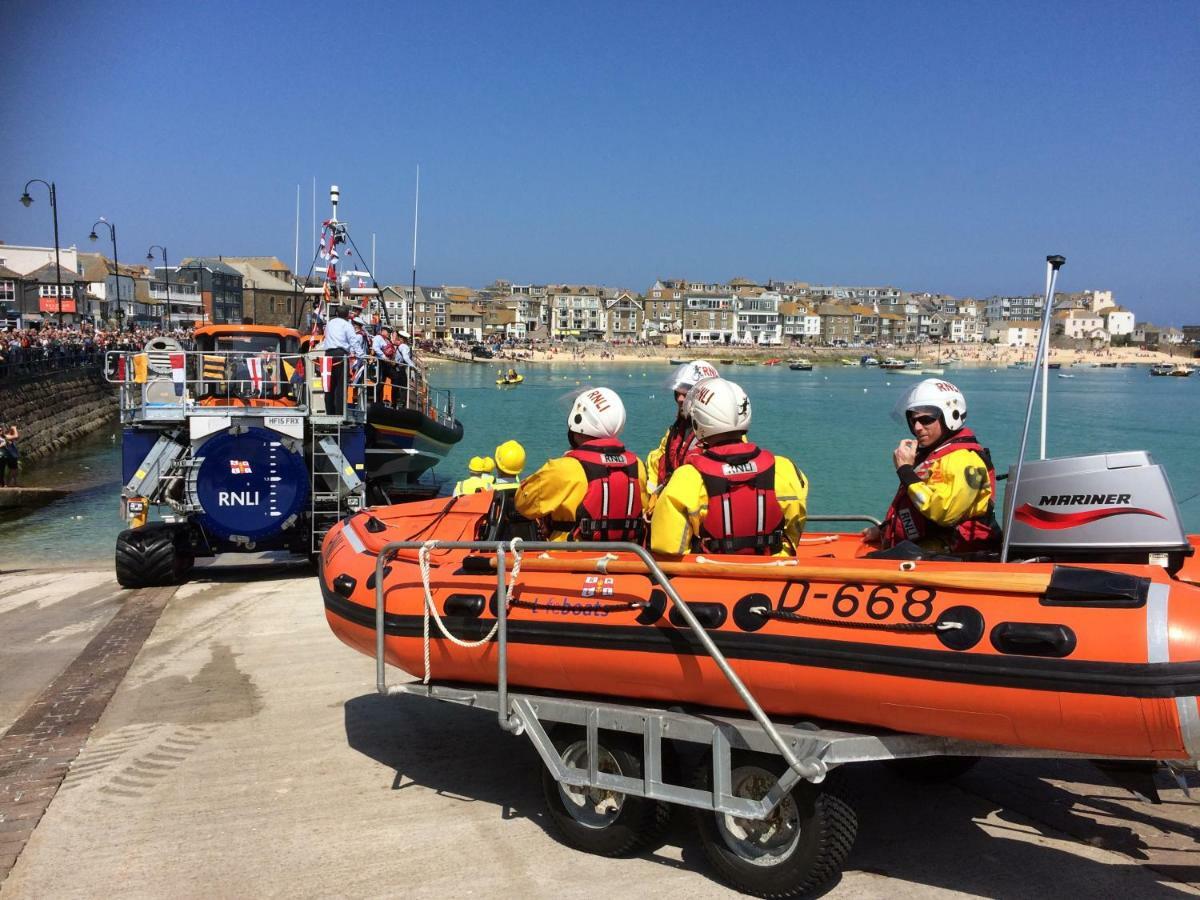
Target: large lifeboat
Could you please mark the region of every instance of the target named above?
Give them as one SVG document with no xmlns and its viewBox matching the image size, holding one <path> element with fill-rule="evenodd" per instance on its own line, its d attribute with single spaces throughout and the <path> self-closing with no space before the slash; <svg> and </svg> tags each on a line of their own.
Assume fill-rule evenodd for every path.
<svg viewBox="0 0 1200 900">
<path fill-rule="evenodd" d="M 1154 533 L 1118 552 L 1096 548 L 1093 538 L 1118 520 L 1150 519 L 1149 528 L 1179 528 L 1168 490 L 1162 512 L 1129 503 L 1153 489 L 1158 469 L 1145 454 L 1120 454 L 1027 464 L 1030 498 L 1019 494 L 1012 536 L 1016 562 L 929 558 L 871 558 L 856 534 L 806 534 L 794 560 L 747 561 L 746 557 L 685 557 L 660 567 L 765 711 L 777 717 L 815 718 L 961 739 L 1099 756 L 1200 759 L 1200 566 L 1195 557 L 1200 537 Z M 507 612 L 508 679 L 512 685 L 571 693 L 633 698 L 675 705 L 742 709 L 734 689 L 635 553 L 525 552 Z M 484 638 L 496 623 L 495 552 L 427 548 L 424 578 L 417 549 L 388 551 L 384 576 L 386 661 L 414 676 L 478 684 L 497 683 L 497 644 L 459 647 L 424 620 L 426 591 L 445 628 L 466 643 Z M 340 523 L 323 542 L 321 585 L 329 625 L 341 640 L 364 654 L 375 654 L 375 564 L 386 543 L 398 541 L 468 541 L 497 537 L 492 495 L 486 493 L 362 511 Z M 1143 487 L 1091 495 L 1053 493 L 1056 478 L 1134 477 Z M 1067 512 L 1075 500 L 1093 508 Z"/>
</svg>

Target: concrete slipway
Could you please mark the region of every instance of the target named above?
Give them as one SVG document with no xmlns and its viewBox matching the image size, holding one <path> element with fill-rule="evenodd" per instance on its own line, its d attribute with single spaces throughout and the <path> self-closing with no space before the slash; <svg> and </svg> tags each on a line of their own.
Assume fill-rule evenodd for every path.
<svg viewBox="0 0 1200 900">
<path fill-rule="evenodd" d="M 31 835 L 22 838 L 14 867 L 0 886 L 0 898 L 137 897 L 412 896 L 613 897 L 652 893 L 663 898 L 731 895 L 707 874 L 699 848 L 679 822 L 664 847 L 639 858 L 612 861 L 577 853 L 554 841 L 542 809 L 536 755 L 525 739 L 500 733 L 489 714 L 407 698 L 379 699 L 373 692 L 373 662 L 340 645 L 326 627 L 316 582 L 303 568 L 200 569 L 197 580 L 173 592 L 112 695 Z M 1163 806 L 1140 803 L 1084 765 L 986 761 L 955 784 L 932 787 L 909 784 L 876 767 L 863 767 L 856 777 L 860 833 L 845 872 L 829 897 L 1050 896 L 1163 896 L 1197 892 L 1200 816 L 1179 790 L 1165 790 Z M 108 572 L 30 570 L 0 575 L 0 730 L 8 727 L 134 594 L 117 590 Z"/>
</svg>

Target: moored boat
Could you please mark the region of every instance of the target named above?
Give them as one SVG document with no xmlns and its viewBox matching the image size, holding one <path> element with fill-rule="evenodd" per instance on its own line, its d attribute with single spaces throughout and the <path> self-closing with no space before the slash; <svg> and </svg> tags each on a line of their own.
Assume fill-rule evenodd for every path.
<svg viewBox="0 0 1200 900">
<path fill-rule="evenodd" d="M 906 368 L 909 365 L 907 361 L 898 359 L 893 357 L 888 357 L 878 363 L 880 369 L 897 370 Z"/>
<path fill-rule="evenodd" d="M 1149 375 L 1158 377 L 1171 375 L 1174 369 L 1174 365 L 1169 363 L 1156 363 L 1150 367 Z"/>
<path fill-rule="evenodd" d="M 789 362 L 789 369 L 795 371 L 811 371 L 813 368 L 813 363 L 809 360 L 805 358 L 802 358 Z"/>
</svg>

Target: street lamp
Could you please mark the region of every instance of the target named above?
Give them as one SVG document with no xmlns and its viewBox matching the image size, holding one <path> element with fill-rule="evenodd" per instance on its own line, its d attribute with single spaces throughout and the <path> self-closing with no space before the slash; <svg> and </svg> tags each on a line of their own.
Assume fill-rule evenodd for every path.
<svg viewBox="0 0 1200 900">
<path fill-rule="evenodd" d="M 125 315 L 120 297 L 119 284 L 119 271 L 116 238 L 115 225 L 109 222 L 102 216 L 92 227 L 92 230 L 88 237 L 90 241 L 95 242 L 99 239 L 95 227 L 102 225 L 108 229 L 113 249 L 113 259 L 114 281 L 117 297 L 117 317 L 119 321 L 119 329 L 124 323 Z"/>
<path fill-rule="evenodd" d="M 170 331 L 171 325 L 171 308 L 170 285 L 169 278 L 170 276 L 167 249 L 161 245 L 152 245 L 148 250 L 146 259 L 152 262 L 154 258 L 153 250 L 158 249 L 161 253 L 164 264 L 164 274 L 166 285 L 166 316 L 163 328 L 164 332 Z"/>
<path fill-rule="evenodd" d="M 56 283 L 58 310 L 58 324 L 61 329 L 63 320 L 61 272 L 56 195 L 56 188 L 54 183 L 49 183 L 41 179 L 32 179 L 26 183 L 20 202 L 27 208 L 32 205 L 33 199 L 29 193 L 28 189 L 31 184 L 38 183 L 42 184 L 48 188 L 50 206 L 52 211 L 56 270 Z"/>
</svg>

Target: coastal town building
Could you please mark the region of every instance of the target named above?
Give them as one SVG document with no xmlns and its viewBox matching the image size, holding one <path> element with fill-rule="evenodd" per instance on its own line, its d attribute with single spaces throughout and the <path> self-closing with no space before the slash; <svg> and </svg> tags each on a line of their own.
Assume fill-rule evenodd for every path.
<svg viewBox="0 0 1200 900">
<path fill-rule="evenodd" d="M 1003 346 L 1018 348 L 1034 348 L 1040 339 L 1041 329 L 1040 322 L 1035 320 L 1002 320 L 997 322 L 989 324 L 987 330 L 987 340 Z"/>
<path fill-rule="evenodd" d="M 1045 299 L 1041 296 L 993 296 L 986 299 L 986 318 L 989 323 L 1008 321 L 1019 321 L 1040 320 Z"/>
<path fill-rule="evenodd" d="M 562 285 L 553 287 L 548 291 L 552 309 L 551 338 L 564 339 L 570 338 L 582 341 L 603 339 L 607 328 L 601 288 L 583 285 L 576 286 Z"/>
<path fill-rule="evenodd" d="M 631 342 L 644 338 L 644 303 L 628 291 L 622 291 L 616 297 L 605 300 L 606 332 L 606 340 L 610 341 Z"/>
<path fill-rule="evenodd" d="M 742 285 L 735 297 L 735 332 L 733 343 L 771 346 L 782 343 L 782 332 L 779 305 L 782 299 L 778 292 Z"/>
<path fill-rule="evenodd" d="M 1101 309 L 1097 313 L 1103 320 L 1105 330 L 1113 337 L 1127 336 L 1132 334 L 1136 324 L 1136 319 L 1133 312 L 1118 306 L 1109 306 Z"/>
<path fill-rule="evenodd" d="M 1051 334 L 1060 334 L 1069 339 L 1091 339 L 1096 331 L 1104 331 L 1104 321 L 1102 317 L 1094 313 L 1089 309 L 1072 309 L 1064 311 L 1056 312 L 1053 317 L 1054 330 Z"/>
<path fill-rule="evenodd" d="M 195 286 L 200 295 L 206 320 L 218 324 L 242 322 L 243 312 L 243 275 L 220 258 L 198 257 L 185 259 L 175 271 L 177 282 Z"/>
<path fill-rule="evenodd" d="M 736 322 L 736 298 L 731 294 L 698 291 L 685 296 L 682 329 L 684 342 L 690 344 L 711 345 L 731 343 L 734 337 Z"/>
<path fill-rule="evenodd" d="M 292 327 L 297 326 L 300 306 L 306 299 L 302 289 L 298 289 L 290 280 L 291 273 L 284 264 L 275 258 L 248 257 L 244 258 L 224 258 L 224 262 L 242 275 L 242 321 L 257 324 L 282 325 Z"/>
</svg>

